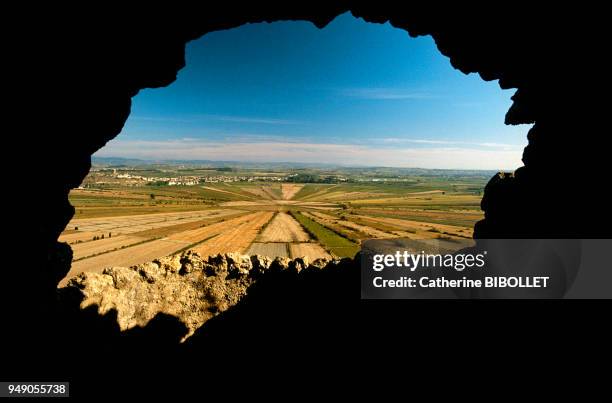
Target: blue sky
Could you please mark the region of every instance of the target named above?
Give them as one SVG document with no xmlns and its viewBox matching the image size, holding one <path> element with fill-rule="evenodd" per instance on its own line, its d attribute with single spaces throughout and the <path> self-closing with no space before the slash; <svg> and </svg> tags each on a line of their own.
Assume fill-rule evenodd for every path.
<svg viewBox="0 0 612 403">
<path fill-rule="evenodd" d="M 431 37 L 410 38 L 406 32 L 386 25 L 366 23 L 346 13 L 321 30 L 306 22 L 286 22 L 251 24 L 230 30 L 211 33 L 186 45 L 187 66 L 179 72 L 177 81 L 167 88 L 142 90 L 133 100 L 132 112 L 121 134 L 95 155 L 158 159 L 194 159 L 280 162 L 284 161 L 337 163 L 343 165 L 401 166 L 406 167 L 486 169 L 513 169 L 521 165 L 520 159 L 526 140 L 527 126 L 504 126 L 503 121 L 514 90 L 502 91 L 496 82 L 484 82 L 475 74 L 466 76 L 452 68 L 448 59 L 438 52 Z"/>
</svg>

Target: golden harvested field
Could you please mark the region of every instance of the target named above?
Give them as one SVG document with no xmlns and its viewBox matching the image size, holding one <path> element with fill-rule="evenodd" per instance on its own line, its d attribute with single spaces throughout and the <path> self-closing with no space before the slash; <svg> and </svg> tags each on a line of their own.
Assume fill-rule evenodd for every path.
<svg viewBox="0 0 612 403">
<path fill-rule="evenodd" d="M 284 200 L 290 200 L 302 189 L 304 185 L 298 184 L 281 184 L 281 188 L 282 198 Z"/>
<path fill-rule="evenodd" d="M 325 202 L 306 202 L 295 200 L 267 200 L 265 201 L 232 201 L 220 203 L 221 207 L 229 208 L 252 209 L 260 209 L 266 207 L 277 209 L 284 206 L 294 208 L 302 208 L 322 210 L 336 210 L 339 208 L 337 204 Z"/>
<path fill-rule="evenodd" d="M 270 243 L 253 242 L 246 253 L 251 255 L 276 256 L 292 258 L 306 257 L 311 261 L 321 258 L 331 259 L 331 255 L 320 245 L 314 242 L 292 243 L 281 242 Z"/>
<path fill-rule="evenodd" d="M 316 199 L 326 194 L 332 190 L 340 186 L 338 185 L 329 185 L 324 188 L 304 196 L 299 199 L 304 200 Z"/>
<path fill-rule="evenodd" d="M 224 193 L 239 197 L 244 198 L 244 197 L 251 198 L 251 196 L 246 195 L 243 193 L 239 193 L 232 191 L 231 191 L 217 187 L 207 186 L 202 186 L 203 190 L 204 189 L 210 190 L 215 192 Z"/>
<path fill-rule="evenodd" d="M 73 256 L 74 261 L 78 260 L 108 251 L 114 250 L 141 242 L 146 239 L 141 237 L 128 235 L 119 235 L 119 236 L 81 243 L 73 245 L 72 244 Z"/>
<path fill-rule="evenodd" d="M 426 223 L 417 221 L 402 219 L 378 217 L 362 216 L 357 216 L 358 218 L 362 218 L 370 221 L 389 224 L 396 225 L 408 230 L 415 231 L 423 238 L 428 238 L 433 237 L 437 234 L 441 233 L 462 238 L 471 237 L 473 233 L 473 228 L 468 228 L 442 224 L 432 223 Z"/>
<path fill-rule="evenodd" d="M 81 242 L 92 241 L 94 237 L 103 235 L 107 236 L 109 232 L 103 231 L 77 231 L 71 230 L 69 233 L 65 231 L 60 235 L 59 240 L 61 242 L 65 242 L 69 244 L 73 244 Z"/>
<path fill-rule="evenodd" d="M 146 193 L 134 192 L 120 190 L 104 189 L 97 190 L 81 189 L 74 189 L 71 193 L 75 196 L 83 197 L 87 197 L 104 198 L 114 200 L 146 200 L 150 197 Z M 169 197 L 160 196 L 159 199 L 169 200 Z"/>
<path fill-rule="evenodd" d="M 339 191 L 333 192 L 329 191 L 325 193 L 318 196 L 318 200 L 324 200 L 328 201 L 337 200 L 350 200 L 350 201 L 362 199 L 375 198 L 382 196 L 389 195 L 388 193 L 362 192 L 347 192 L 347 193 Z"/>
<path fill-rule="evenodd" d="M 290 257 L 287 243 L 269 243 L 253 242 L 246 253 L 250 255 L 258 255 L 280 257 Z"/>
<path fill-rule="evenodd" d="M 309 243 L 295 243 L 289 244 L 291 258 L 302 257 L 308 257 L 311 261 L 318 258 L 322 258 L 331 259 L 331 255 L 320 245 L 317 243 L 311 242 Z"/>
<path fill-rule="evenodd" d="M 220 233 L 227 229 L 241 225 L 248 222 L 258 215 L 258 213 L 251 213 L 244 215 L 221 222 L 216 223 L 196 229 L 185 231 L 170 235 L 168 238 L 169 239 L 191 243 L 197 242 L 209 237 Z"/>
<path fill-rule="evenodd" d="M 263 186 L 261 187 L 262 191 L 269 195 L 270 199 L 275 200 L 281 199 L 281 190 L 279 185 L 271 185 L 267 186 Z"/>
<path fill-rule="evenodd" d="M 254 207 L 269 206 L 271 203 L 268 201 L 231 201 L 227 202 L 224 202 L 220 204 L 223 207 Z"/>
<path fill-rule="evenodd" d="M 68 278 L 84 271 L 92 271 L 101 272 L 105 267 L 114 266 L 129 266 L 149 261 L 176 252 L 203 241 L 214 241 L 214 235 L 219 238 L 219 242 L 209 243 L 205 242 L 201 245 L 195 245 L 194 250 L 204 254 L 213 254 L 232 251 L 242 251 L 253 241 L 260 227 L 264 225 L 271 217 L 273 213 L 265 212 L 245 215 L 196 229 L 180 232 L 161 239 L 138 237 L 134 236 L 119 238 L 119 243 L 113 244 L 114 238 L 88 242 L 72 246 L 81 254 L 81 259 L 73 262 Z M 121 245 L 122 241 L 128 237 L 129 241 L 127 244 Z M 97 256 L 92 256 L 91 250 L 96 252 Z"/>
<path fill-rule="evenodd" d="M 325 225 L 336 225 L 340 226 L 345 227 L 352 230 L 356 230 L 364 234 L 369 237 L 374 238 L 379 238 L 383 239 L 386 238 L 397 237 L 395 234 L 378 230 L 369 226 L 361 225 L 348 220 L 342 220 L 330 215 L 318 212 L 311 212 L 308 216 L 319 221 L 321 223 Z"/>
<path fill-rule="evenodd" d="M 404 218 L 417 221 L 438 223 L 443 224 L 450 224 L 472 228 L 474 223 L 484 218 L 484 213 L 479 210 L 456 210 L 452 209 L 441 211 L 436 211 L 416 209 L 411 209 L 401 210 L 390 208 L 381 208 L 375 209 L 363 208 L 358 211 L 363 215 L 372 216 L 392 216 L 392 218 Z"/>
<path fill-rule="evenodd" d="M 221 215 L 204 219 L 197 221 L 192 221 L 185 223 L 177 224 L 170 226 L 166 226 L 134 233 L 133 235 L 144 237 L 152 237 L 169 236 L 189 230 L 194 230 L 220 222 L 222 222 L 248 214 L 250 212 L 242 211 L 235 211 L 235 213 L 225 215 Z"/>
<path fill-rule="evenodd" d="M 71 269 L 65 279 L 60 282 L 60 286 L 64 286 L 68 279 L 82 272 L 101 272 L 104 268 L 114 266 L 121 266 L 128 267 L 137 264 L 153 260 L 157 258 L 171 254 L 187 246 L 187 242 L 179 242 L 166 239 L 160 239 L 147 242 L 126 248 L 73 262 Z"/>
<path fill-rule="evenodd" d="M 254 195 L 258 198 L 266 200 L 270 200 L 274 198 L 270 196 L 270 192 L 266 191 L 263 186 L 259 186 L 261 187 L 242 187 L 241 190 L 250 193 Z"/>
<path fill-rule="evenodd" d="M 455 191 L 443 183 L 443 189 L 428 187 L 422 181 L 415 185 L 356 183 L 322 183 L 210 182 L 196 186 L 119 187 L 100 190 L 75 190 L 70 199 L 78 212 L 60 237 L 60 241 L 69 243 L 73 249 L 74 258 L 70 272 L 60 285 L 66 284 L 67 279 L 83 271 L 101 271 L 108 266 L 130 266 L 189 249 L 204 255 L 233 252 L 295 258 L 305 256 L 311 259 L 353 255 L 363 240 L 374 238 L 381 239 L 404 238 L 445 242 L 471 238 L 474 223 L 483 217 L 479 209 L 480 197 L 465 191 Z"/>
<path fill-rule="evenodd" d="M 364 239 L 369 239 L 370 237 L 365 234 L 353 229 L 343 226 L 336 222 L 338 220 L 333 220 L 322 218 L 316 215 L 311 211 L 306 212 L 301 212 L 304 216 L 316 222 L 347 239 L 354 243 L 358 244 Z"/>
<path fill-rule="evenodd" d="M 439 192 L 428 195 L 423 194 L 415 195 L 410 194 L 397 197 L 390 197 L 380 198 L 376 197 L 370 198 L 349 200 L 351 204 L 355 205 L 372 206 L 415 207 L 426 208 L 434 206 L 438 208 L 442 207 L 449 208 L 456 206 L 469 206 L 475 208 L 479 205 L 480 200 L 470 195 L 447 195 Z"/>
<path fill-rule="evenodd" d="M 344 215 L 340 217 L 330 215 L 319 212 L 312 211 L 303 213 L 304 215 L 337 232 L 345 235 L 346 237 L 355 241 L 362 241 L 365 239 L 383 239 L 400 237 L 414 239 L 442 238 L 443 237 L 463 239 L 472 237 L 473 232 L 472 228 L 402 219 L 356 215 Z"/>
<path fill-rule="evenodd" d="M 330 254 L 320 245 L 316 241 L 312 240 L 300 224 L 290 215 L 284 212 L 279 212 L 274 217 L 251 245 L 246 253 L 270 256 L 277 256 L 293 258 L 306 256 L 312 260 L 319 258 L 331 258 Z"/>
<path fill-rule="evenodd" d="M 260 230 L 272 217 L 274 213 L 268 212 L 260 212 L 248 216 L 249 219 L 237 225 L 231 224 L 223 228 L 219 235 L 203 243 L 192 248 L 190 248 L 204 256 L 213 255 L 220 253 L 237 252 L 244 253 L 255 239 Z"/>
<path fill-rule="evenodd" d="M 170 213 L 162 213 L 142 215 L 128 216 L 103 217 L 99 218 L 75 219 L 71 220 L 66 229 L 73 229 L 78 228 L 78 231 L 83 232 L 99 233 L 108 234 L 109 232 L 113 234 L 127 234 L 190 222 L 196 221 L 213 217 L 221 217 L 235 214 L 240 211 L 234 211 L 226 209 L 208 209 L 210 210 Z M 77 233 L 73 233 L 65 235 L 68 239 L 75 239 Z M 59 240 L 66 242 L 62 235 Z"/>
<path fill-rule="evenodd" d="M 309 236 L 297 221 L 287 213 L 281 212 L 276 214 L 269 224 L 257 238 L 257 242 L 307 242 L 310 238 Z"/>
</svg>

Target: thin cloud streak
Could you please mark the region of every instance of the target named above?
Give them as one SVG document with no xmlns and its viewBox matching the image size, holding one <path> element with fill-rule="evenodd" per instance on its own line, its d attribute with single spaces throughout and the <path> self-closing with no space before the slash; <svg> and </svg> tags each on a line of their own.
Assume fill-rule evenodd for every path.
<svg viewBox="0 0 612 403">
<path fill-rule="evenodd" d="M 391 137 L 380 139 L 384 143 L 398 144 L 405 143 L 423 144 L 440 145 L 460 145 L 469 146 L 488 147 L 493 148 L 516 149 L 523 148 L 520 146 L 509 144 L 489 142 L 472 142 L 456 141 L 436 140 L 422 139 L 400 138 L 395 138 Z"/>
<path fill-rule="evenodd" d="M 229 160 L 256 162 L 287 162 L 334 163 L 347 166 L 377 166 L 464 169 L 510 170 L 521 166 L 520 153 L 509 150 L 489 150 L 455 147 L 409 148 L 392 148 L 375 146 L 348 144 L 334 144 L 303 142 L 299 143 L 263 142 L 235 142 L 163 140 L 164 141 L 124 140 L 117 139 L 110 142 L 96 156 L 123 157 L 149 159 Z"/>
</svg>

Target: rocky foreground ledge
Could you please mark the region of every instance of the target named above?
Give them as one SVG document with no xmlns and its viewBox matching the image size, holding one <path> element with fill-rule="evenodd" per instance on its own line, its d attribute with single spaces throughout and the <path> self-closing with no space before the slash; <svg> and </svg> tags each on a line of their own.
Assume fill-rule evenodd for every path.
<svg viewBox="0 0 612 403">
<path fill-rule="evenodd" d="M 252 285 L 266 275 L 281 272 L 292 273 L 297 275 L 311 271 L 321 271 L 338 265 L 340 261 L 336 260 L 317 259 L 311 262 L 306 258 L 289 259 L 281 257 L 273 258 L 257 255 L 251 256 L 235 253 L 221 254 L 204 258 L 191 250 L 181 254 L 164 257 L 150 262 L 130 267 L 108 267 L 101 273 L 82 273 L 69 281 L 66 288 L 79 292 L 81 297 L 80 308 L 84 309 L 93 305 L 97 306 L 99 315 L 103 315 L 112 310 L 116 310 L 119 327 L 123 331 L 138 326 L 143 327 L 160 312 L 177 318 L 187 326 L 188 333 L 183 340 L 190 336 L 207 321 L 238 303 Z"/>
</svg>

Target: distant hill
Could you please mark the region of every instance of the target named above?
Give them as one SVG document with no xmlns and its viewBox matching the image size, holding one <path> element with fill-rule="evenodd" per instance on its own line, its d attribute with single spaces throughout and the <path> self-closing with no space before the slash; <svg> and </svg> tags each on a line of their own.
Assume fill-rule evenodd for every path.
<svg viewBox="0 0 612 403">
<path fill-rule="evenodd" d="M 404 175 L 427 176 L 493 176 L 498 171 L 484 170 L 433 169 L 419 168 L 385 167 L 367 166 L 346 166 L 330 163 L 282 162 L 269 162 L 229 161 L 195 160 L 147 160 L 134 158 L 112 157 L 99 157 L 93 156 L 92 165 L 99 167 L 141 167 L 178 166 L 192 168 L 236 168 L 278 170 L 294 170 L 303 169 L 332 171 L 336 173 L 384 176 Z"/>
<path fill-rule="evenodd" d="M 147 165 L 150 163 L 144 160 L 131 158 L 111 157 L 92 157 L 92 164 L 99 166 L 130 166 Z"/>
<path fill-rule="evenodd" d="M 98 157 L 94 156 L 91 163 L 97 166 L 129 166 L 162 165 L 182 165 L 194 167 L 201 167 L 220 168 L 227 167 L 250 168 L 281 169 L 285 169 L 290 168 L 294 169 L 299 168 L 335 168 L 340 166 L 336 164 L 297 162 L 272 162 L 268 163 L 264 162 L 234 161 L 191 160 L 148 160 L 132 158 L 114 157 Z"/>
</svg>

